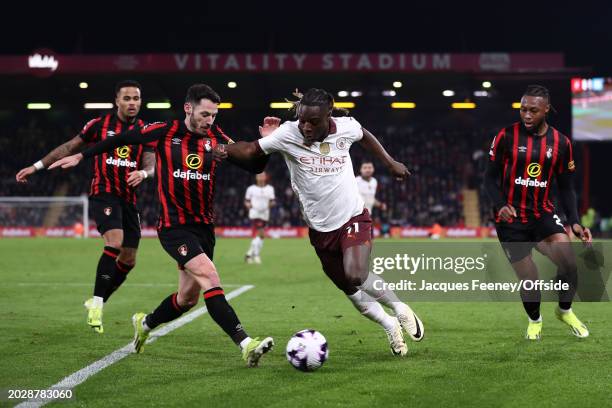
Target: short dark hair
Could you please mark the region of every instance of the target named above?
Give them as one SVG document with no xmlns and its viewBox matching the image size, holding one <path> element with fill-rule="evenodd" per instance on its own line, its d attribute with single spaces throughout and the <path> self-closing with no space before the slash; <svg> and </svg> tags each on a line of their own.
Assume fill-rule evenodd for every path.
<svg viewBox="0 0 612 408">
<path fill-rule="evenodd" d="M 122 88 L 129 87 L 133 87 L 137 88 L 142 91 L 141 86 L 137 81 L 133 80 L 122 80 L 115 85 L 115 96 L 119 93 Z"/>
<path fill-rule="evenodd" d="M 524 93 L 524 96 L 528 96 L 541 97 L 546 99 L 549 104 L 550 102 L 550 94 L 547 88 L 543 86 L 539 85 L 528 85 Z"/>
<path fill-rule="evenodd" d="M 526 96 L 541 97 L 545 99 L 550 106 L 550 110 L 555 113 L 558 113 L 552 104 L 551 97 L 549 91 L 546 87 L 539 85 L 528 85 L 523 95 Z"/>
<path fill-rule="evenodd" d="M 203 99 L 208 99 L 214 103 L 218 105 L 221 101 L 220 96 L 209 86 L 205 84 L 195 84 L 190 86 L 187 92 L 185 101 L 186 103 L 197 104 Z"/>
<path fill-rule="evenodd" d="M 374 165 L 373 161 L 371 160 L 365 160 L 361 162 L 360 167 L 364 165 L 365 164 L 369 164 Z"/>
</svg>

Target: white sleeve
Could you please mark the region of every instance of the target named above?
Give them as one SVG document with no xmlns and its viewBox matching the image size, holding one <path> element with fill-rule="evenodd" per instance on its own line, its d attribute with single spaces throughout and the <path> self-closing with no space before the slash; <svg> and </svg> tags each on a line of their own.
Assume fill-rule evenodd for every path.
<svg viewBox="0 0 612 408">
<path fill-rule="evenodd" d="M 251 200 L 252 198 L 252 186 L 249 186 L 246 191 L 245 196 L 245 200 Z"/>
<path fill-rule="evenodd" d="M 363 132 L 361 124 L 355 119 L 353 117 L 349 117 L 348 120 L 353 130 L 350 134 L 350 138 L 352 142 L 360 141 L 363 137 Z"/>
<path fill-rule="evenodd" d="M 284 151 L 288 136 L 287 131 L 287 125 L 283 124 L 269 135 L 258 140 L 259 145 L 265 154 L 270 154 L 274 152 Z"/>
<path fill-rule="evenodd" d="M 269 199 L 271 200 L 275 200 L 275 192 L 273 187 L 272 186 L 268 186 L 270 187 L 269 190 Z"/>
</svg>

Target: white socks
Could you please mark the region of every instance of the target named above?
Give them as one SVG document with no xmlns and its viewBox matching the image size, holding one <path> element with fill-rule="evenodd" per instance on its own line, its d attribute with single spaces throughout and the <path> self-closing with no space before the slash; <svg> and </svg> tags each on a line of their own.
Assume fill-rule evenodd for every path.
<svg viewBox="0 0 612 408">
<path fill-rule="evenodd" d="M 542 322 L 542 317 L 541 314 L 537 320 L 533 320 L 529 317 L 528 316 L 529 321 L 533 323 L 537 323 Z"/>
<path fill-rule="evenodd" d="M 92 306 L 95 308 L 102 308 L 104 303 L 104 301 L 103 297 L 95 296 L 93 296 Z"/>
<path fill-rule="evenodd" d="M 382 285 L 386 282 L 379 276 L 370 272 L 366 280 L 359 288 L 360 289 L 368 294 L 376 301 L 390 308 L 397 314 L 407 314 L 412 312 L 409 306 L 399 300 L 396 294 L 391 290 L 387 289 Z"/>
<path fill-rule="evenodd" d="M 241 341 L 239 345 L 241 350 L 244 350 L 245 348 L 249 343 L 252 339 L 250 337 L 246 337 L 245 339 Z"/>
<path fill-rule="evenodd" d="M 394 318 L 386 313 L 382 306 L 375 300 L 367 294 L 360 290 L 358 290 L 355 294 L 347 295 L 349 299 L 361 314 L 371 320 L 382 325 L 385 329 L 390 330 L 394 328 L 396 324 Z"/>
<path fill-rule="evenodd" d="M 145 332 L 150 332 L 151 330 L 151 328 L 147 325 L 146 320 L 146 315 L 144 319 L 142 319 L 142 327 Z"/>
<path fill-rule="evenodd" d="M 250 247 L 247 253 L 248 256 L 259 256 L 260 253 L 263 246 L 263 240 L 258 236 L 251 241 Z"/>
</svg>

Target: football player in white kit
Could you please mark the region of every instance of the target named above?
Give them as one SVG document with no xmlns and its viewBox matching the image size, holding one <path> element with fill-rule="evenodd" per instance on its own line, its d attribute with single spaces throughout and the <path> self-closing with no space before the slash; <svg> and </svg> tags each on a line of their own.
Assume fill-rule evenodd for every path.
<svg viewBox="0 0 612 408">
<path fill-rule="evenodd" d="M 247 164 L 265 160 L 266 156 L 274 152 L 282 153 L 289 170 L 292 188 L 299 200 L 303 216 L 309 227 L 310 240 L 321 262 L 325 273 L 363 315 L 381 325 L 386 332 L 393 354 L 405 356 L 408 349 L 402 334 L 402 327 L 414 341 L 420 341 L 424 335 L 424 326 L 409 306 L 399 300 L 394 292 L 380 284 L 381 277 L 369 272 L 369 257 L 371 250 L 372 220 L 357 187 L 349 151 L 352 143 L 359 142 L 362 147 L 385 165 L 393 177 L 402 181 L 410 174 L 405 165 L 394 160 L 371 133 L 365 129 L 352 117 L 332 117 L 334 101 L 330 93 L 321 89 L 310 89 L 295 102 L 297 120 L 285 122 L 280 126 L 279 118 L 265 118 L 263 128 L 277 128 L 265 137 L 253 142 L 240 142 L 215 149 L 218 160 L 227 158 L 233 162 Z M 395 316 L 388 315 L 381 304 L 393 309 Z"/>
<path fill-rule="evenodd" d="M 252 263 L 261 264 L 260 252 L 263 246 L 263 242 L 265 235 L 265 228 L 269 220 L 270 212 L 270 208 L 275 205 L 275 194 L 273 186 L 267 184 L 268 175 L 264 172 L 256 175 L 256 184 L 249 186 L 246 191 L 245 196 L 245 205 L 249 212 L 249 218 L 251 221 L 255 235 L 245 256 L 246 263 Z"/>
<path fill-rule="evenodd" d="M 360 167 L 360 175 L 356 177 L 356 180 L 359 192 L 364 200 L 365 207 L 369 210 L 371 215 L 374 207 L 378 208 L 382 211 L 386 211 L 386 204 L 376 200 L 376 195 L 378 183 L 376 179 L 373 176 L 375 168 L 371 161 L 363 161 Z"/>
</svg>

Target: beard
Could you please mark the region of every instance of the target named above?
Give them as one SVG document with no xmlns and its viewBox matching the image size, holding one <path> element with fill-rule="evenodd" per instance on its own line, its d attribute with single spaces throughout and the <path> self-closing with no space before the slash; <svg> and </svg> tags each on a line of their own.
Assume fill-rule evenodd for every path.
<svg viewBox="0 0 612 408">
<path fill-rule="evenodd" d="M 533 122 L 533 125 L 531 129 L 527 129 L 527 132 L 533 135 L 539 135 L 546 121 L 544 117 L 543 119 L 538 122 Z M 523 124 L 524 126 L 524 121 Z"/>
<path fill-rule="evenodd" d="M 206 126 L 204 131 L 201 130 L 200 127 L 196 121 L 192 116 L 190 119 L 190 125 L 194 132 L 200 135 L 205 135 L 207 134 L 207 130 L 210 129 L 210 126 L 207 127 Z"/>
</svg>

